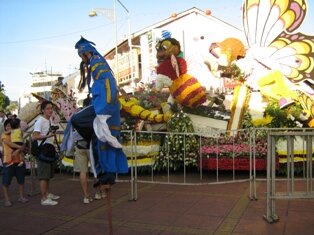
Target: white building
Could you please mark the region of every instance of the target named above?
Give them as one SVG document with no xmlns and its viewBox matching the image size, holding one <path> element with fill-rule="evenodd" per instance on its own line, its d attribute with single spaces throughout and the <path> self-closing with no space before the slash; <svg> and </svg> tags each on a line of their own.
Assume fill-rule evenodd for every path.
<svg viewBox="0 0 314 235">
<path fill-rule="evenodd" d="M 80 107 L 84 106 L 83 105 L 83 100 L 87 97 L 88 93 L 88 87 L 86 86 L 84 90 L 81 92 L 79 92 L 78 87 L 80 79 L 80 71 L 75 71 L 64 78 L 63 83 L 66 84 L 67 84 L 67 93 L 69 94 L 71 90 L 74 94 L 75 99 L 76 97 L 77 105 Z"/>
<path fill-rule="evenodd" d="M 62 74 L 57 72 L 38 71 L 40 72 L 35 72 L 31 73 L 32 77 L 31 87 L 30 88 L 30 92 L 22 95 L 19 100 L 20 108 L 24 107 L 27 104 L 31 102 L 38 102 L 38 101 L 32 94 L 32 93 L 40 96 L 49 99 L 51 93 L 52 87 L 52 86 L 58 82 L 58 80 L 63 79 Z"/>
<path fill-rule="evenodd" d="M 124 87 L 126 91 L 130 92 L 137 82 L 149 83 L 154 79 L 155 69 L 157 65 L 156 56 L 156 51 L 155 46 L 158 39 L 160 38 L 162 30 L 167 30 L 172 33 L 172 37 L 176 39 L 180 42 L 183 53 L 188 65 L 189 73 L 193 75 L 201 82 L 205 82 L 211 79 L 212 75 L 204 65 L 204 61 L 209 55 L 209 48 L 211 43 L 221 41 L 228 37 L 235 37 L 245 42 L 243 31 L 211 15 L 210 10 L 204 11 L 194 7 L 181 13 L 173 14 L 168 18 L 150 26 L 131 35 L 131 44 L 132 49 L 130 54 L 130 48 L 127 39 L 118 45 L 118 68 L 119 72 L 117 73 L 115 53 L 115 48 L 112 48 L 109 52 L 104 55 L 114 72 L 120 86 Z"/>
</svg>

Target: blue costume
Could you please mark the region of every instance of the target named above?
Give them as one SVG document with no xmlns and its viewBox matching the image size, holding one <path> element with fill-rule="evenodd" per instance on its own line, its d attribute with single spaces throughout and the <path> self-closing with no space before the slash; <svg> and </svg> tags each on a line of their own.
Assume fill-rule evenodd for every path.
<svg viewBox="0 0 314 235">
<path fill-rule="evenodd" d="M 94 160 L 94 168 L 99 184 L 114 184 L 114 179 L 115 173 L 127 173 L 128 169 L 127 160 L 125 155 L 122 150 L 122 146 L 118 141 L 120 133 L 120 103 L 118 97 L 118 88 L 114 77 L 112 71 L 107 62 L 98 52 L 94 47 L 95 44 L 87 40 L 82 37 L 76 44 L 74 48 L 78 49 L 78 53 L 81 57 L 86 56 L 86 52 L 90 53 L 88 59 L 85 57 L 85 62 L 89 72 L 87 76 L 87 83 L 92 96 L 91 105 L 88 106 L 72 116 L 71 121 L 72 125 L 83 138 L 89 143 L 91 143 Z M 91 77 L 93 81 L 92 87 L 90 87 Z"/>
</svg>

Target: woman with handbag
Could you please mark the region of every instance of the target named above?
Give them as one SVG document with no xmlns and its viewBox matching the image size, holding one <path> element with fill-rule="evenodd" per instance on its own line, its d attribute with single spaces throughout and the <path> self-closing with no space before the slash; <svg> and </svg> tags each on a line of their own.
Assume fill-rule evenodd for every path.
<svg viewBox="0 0 314 235">
<path fill-rule="evenodd" d="M 56 200 L 60 198 L 60 197 L 49 192 L 49 183 L 51 178 L 53 178 L 54 168 L 54 162 L 48 162 L 40 160 L 39 156 L 41 153 L 41 148 L 46 144 L 53 144 L 55 132 L 50 131 L 51 124 L 50 123 L 50 119 L 52 115 L 53 111 L 53 102 L 45 100 L 41 104 L 40 108 L 41 108 L 42 115 L 37 119 L 34 125 L 34 130 L 32 135 L 33 139 L 38 141 L 39 151 L 37 158 L 37 176 L 39 180 L 39 184 L 41 193 L 41 205 L 46 206 L 54 206 L 58 204 Z"/>
</svg>

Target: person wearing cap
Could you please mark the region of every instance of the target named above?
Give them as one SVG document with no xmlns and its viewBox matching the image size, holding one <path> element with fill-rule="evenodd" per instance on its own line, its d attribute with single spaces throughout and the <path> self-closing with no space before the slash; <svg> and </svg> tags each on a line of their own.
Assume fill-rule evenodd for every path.
<svg viewBox="0 0 314 235">
<path fill-rule="evenodd" d="M 111 185 L 115 183 L 115 173 L 128 173 L 127 159 L 123 152 L 121 143 L 119 142 L 120 128 L 120 103 L 118 98 L 119 92 L 113 73 L 107 62 L 95 48 L 95 44 L 82 37 L 75 46 L 82 61 L 80 66 L 81 70 L 81 81 L 78 89 L 83 90 L 87 83 L 91 97 L 91 101 L 90 105 L 86 107 L 71 117 L 71 123 L 75 129 L 89 144 L 91 150 L 91 165 L 94 175 L 98 180 L 94 186 L 105 185 Z M 94 83 L 90 86 L 92 78 Z"/>
</svg>

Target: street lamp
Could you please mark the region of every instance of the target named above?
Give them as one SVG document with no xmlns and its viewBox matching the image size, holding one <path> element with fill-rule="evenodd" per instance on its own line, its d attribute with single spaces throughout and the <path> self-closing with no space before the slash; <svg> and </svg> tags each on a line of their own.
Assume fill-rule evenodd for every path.
<svg viewBox="0 0 314 235">
<path fill-rule="evenodd" d="M 128 30 L 128 36 L 129 54 L 129 59 L 131 80 L 132 93 L 134 94 L 134 87 L 132 86 L 136 85 L 134 83 L 133 64 L 133 54 L 132 41 L 131 30 L 130 13 L 128 9 L 125 6 L 120 0 L 116 0 L 125 10 L 127 12 Z"/>
<path fill-rule="evenodd" d="M 115 59 L 117 75 L 117 83 L 119 84 L 119 73 L 118 52 L 118 40 L 117 23 L 116 6 L 116 2 L 118 2 L 123 8 L 127 13 L 128 23 L 128 36 L 129 54 L 131 81 L 132 86 L 134 84 L 133 73 L 133 57 L 132 52 L 131 30 L 130 15 L 129 11 L 125 6 L 120 0 L 114 0 L 114 10 L 102 8 L 94 8 L 89 14 L 90 17 L 94 17 L 97 16 L 97 12 L 105 16 L 115 23 L 115 53 L 116 57 Z"/>
</svg>

